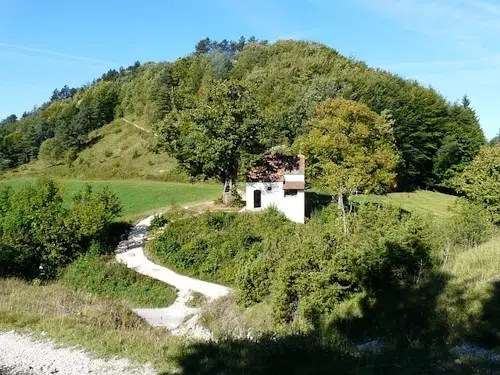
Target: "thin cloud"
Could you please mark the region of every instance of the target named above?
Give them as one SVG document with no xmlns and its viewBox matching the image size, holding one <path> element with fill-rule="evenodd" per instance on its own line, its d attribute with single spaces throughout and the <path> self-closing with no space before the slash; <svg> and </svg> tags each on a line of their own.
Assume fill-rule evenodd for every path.
<svg viewBox="0 0 500 375">
<path fill-rule="evenodd" d="M 500 56 L 495 54 L 488 57 L 476 59 L 454 60 L 421 61 L 400 62 L 387 64 L 378 64 L 377 67 L 388 70 L 396 69 L 438 69 L 442 68 L 449 69 L 459 69 L 468 68 L 472 66 L 479 66 L 483 69 L 496 69 L 500 67 Z"/>
<path fill-rule="evenodd" d="M 484 53 L 491 52 L 489 44 L 496 42 L 496 37 L 500 32 L 500 7 L 491 1 L 483 0 L 381 0 L 374 1 L 369 0 L 355 0 L 364 7 L 385 16 L 393 18 L 396 22 L 400 22 L 403 27 L 409 30 L 433 37 L 454 40 L 455 44 L 468 48 L 469 52 L 473 51 Z"/>
<path fill-rule="evenodd" d="M 95 64 L 106 65 L 106 66 L 113 65 L 118 65 L 113 62 L 102 60 L 86 57 L 73 55 L 42 49 L 26 46 L 0 42 L 0 47 L 31 52 L 37 53 L 43 55 L 56 57 L 70 60 L 74 60 L 83 61 Z"/>
</svg>

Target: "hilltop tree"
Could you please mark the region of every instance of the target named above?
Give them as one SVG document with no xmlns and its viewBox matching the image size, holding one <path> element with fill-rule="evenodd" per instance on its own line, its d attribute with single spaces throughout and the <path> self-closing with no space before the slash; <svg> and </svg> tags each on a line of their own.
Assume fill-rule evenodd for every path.
<svg viewBox="0 0 500 375">
<path fill-rule="evenodd" d="M 309 133 L 298 138 L 294 146 L 307 157 L 306 172 L 313 186 L 322 190 L 337 198 L 338 205 L 344 216 L 345 230 L 347 234 L 347 224 L 345 220 L 345 202 L 349 195 L 356 193 L 382 193 L 394 187 L 396 175 L 394 171 L 396 163 L 396 156 L 393 150 L 394 139 L 392 132 L 392 125 L 388 115 L 382 116 L 370 110 L 366 105 L 344 99 L 332 99 L 318 105 L 316 117 L 312 118 L 308 123 Z"/>
<path fill-rule="evenodd" d="M 60 162 L 64 154 L 65 150 L 63 146 L 61 141 L 56 138 L 51 138 L 46 140 L 41 144 L 39 154 L 40 159 L 48 162 L 52 165 L 56 165 L 59 161 Z"/>
<path fill-rule="evenodd" d="M 473 202 L 483 205 L 491 214 L 492 218 L 495 223 L 500 223 L 500 144 L 493 146 L 484 146 L 474 160 L 465 169 L 462 173 L 454 178 L 452 182 L 457 191 Z"/>
<path fill-rule="evenodd" d="M 224 201 L 230 199 L 231 188 L 236 180 L 241 164 L 248 155 L 263 153 L 266 136 L 264 127 L 256 101 L 252 98 L 245 86 L 235 82 L 226 81 L 209 87 L 205 95 L 199 99 L 194 108 L 180 112 L 174 111 L 158 127 L 159 146 L 164 149 L 177 159 L 181 167 L 194 177 L 216 178 L 225 184 L 224 193 Z"/>
</svg>

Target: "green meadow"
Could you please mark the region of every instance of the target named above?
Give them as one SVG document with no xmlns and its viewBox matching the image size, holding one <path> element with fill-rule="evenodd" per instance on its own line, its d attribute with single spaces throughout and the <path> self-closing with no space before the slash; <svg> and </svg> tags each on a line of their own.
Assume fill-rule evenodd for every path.
<svg viewBox="0 0 500 375">
<path fill-rule="evenodd" d="M 172 183 L 152 181 L 128 180 L 102 180 L 90 181 L 57 179 L 63 185 L 68 199 L 77 192 L 82 190 L 86 184 L 90 184 L 94 190 L 99 190 L 107 186 L 114 192 L 115 192 L 123 206 L 123 219 L 131 221 L 137 219 L 141 216 L 169 206 L 211 200 L 217 197 L 221 192 L 221 188 L 218 184 L 196 183 L 198 184 L 182 183 Z M 25 178 L 2 180 L 0 182 L 0 187 L 6 186 L 10 186 L 15 189 L 37 180 L 33 177 L 25 177 Z"/>
</svg>

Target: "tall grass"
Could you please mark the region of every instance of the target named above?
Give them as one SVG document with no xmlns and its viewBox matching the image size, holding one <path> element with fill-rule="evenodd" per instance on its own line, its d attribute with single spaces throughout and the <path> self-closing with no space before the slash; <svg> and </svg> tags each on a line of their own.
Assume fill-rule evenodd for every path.
<svg viewBox="0 0 500 375">
<path fill-rule="evenodd" d="M 152 363 L 157 370 L 167 373 L 180 371 L 173 358 L 181 352 L 189 342 L 183 339 L 168 336 L 164 329 L 153 329 L 126 307 L 109 299 L 84 291 L 76 291 L 57 283 L 51 283 L 47 285 L 37 286 L 15 279 L 0 279 L 0 329 L 28 329 L 37 333 L 46 332 L 48 337 L 65 344 L 76 345 L 100 355 L 126 357 L 138 363 Z"/>
</svg>

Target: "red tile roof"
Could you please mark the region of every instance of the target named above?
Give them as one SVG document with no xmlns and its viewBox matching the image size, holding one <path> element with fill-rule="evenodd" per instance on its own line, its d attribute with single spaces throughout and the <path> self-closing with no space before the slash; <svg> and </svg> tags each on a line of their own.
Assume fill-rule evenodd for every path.
<svg viewBox="0 0 500 375">
<path fill-rule="evenodd" d="M 305 172 L 305 159 L 303 155 L 293 156 L 275 155 L 273 156 L 267 156 L 257 163 L 255 167 L 251 169 L 247 176 L 247 181 L 254 182 L 280 182 L 284 181 L 284 175 L 303 175 Z"/>
</svg>

